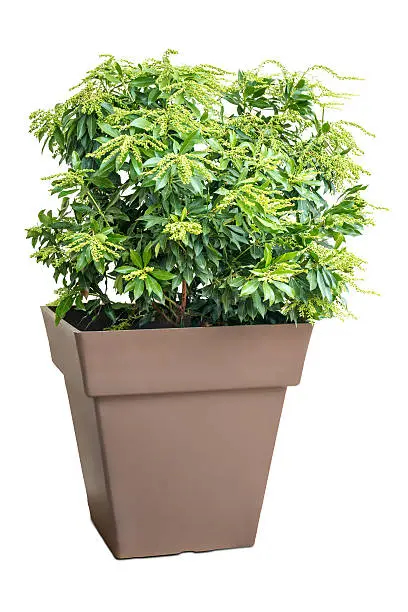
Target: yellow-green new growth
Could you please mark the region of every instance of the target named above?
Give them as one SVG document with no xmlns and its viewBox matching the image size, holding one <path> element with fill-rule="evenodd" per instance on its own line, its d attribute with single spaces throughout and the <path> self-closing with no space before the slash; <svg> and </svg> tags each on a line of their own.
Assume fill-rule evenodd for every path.
<svg viewBox="0 0 408 612">
<path fill-rule="evenodd" d="M 87 155 L 92 158 L 101 159 L 111 156 L 112 157 L 117 156 L 116 163 L 117 167 L 122 165 L 130 153 L 132 153 L 139 163 L 143 163 L 141 149 L 165 150 L 164 144 L 158 140 L 147 135 L 138 136 L 134 135 L 121 135 L 111 139 L 111 140 L 102 145 L 94 152 Z"/>
<path fill-rule="evenodd" d="M 51 190 L 56 187 L 60 187 L 63 189 L 67 189 L 84 186 L 86 181 L 86 180 L 93 171 L 92 169 L 76 170 L 69 169 L 67 172 L 52 175 L 42 178 L 42 180 L 49 180 L 52 182 L 52 186 Z"/>
<path fill-rule="evenodd" d="M 270 200 L 267 193 L 263 189 L 249 182 L 240 185 L 230 191 L 230 192 L 223 196 L 215 208 L 215 212 L 220 212 L 234 205 L 250 207 L 257 205 L 266 210 L 269 206 Z"/>
<path fill-rule="evenodd" d="M 198 235 L 202 233 L 202 227 L 199 222 L 181 221 L 167 223 L 164 228 L 163 233 L 169 234 L 169 238 L 176 241 L 184 241 L 188 234 Z"/>
<path fill-rule="evenodd" d="M 155 174 L 159 177 L 163 176 L 167 170 L 173 166 L 177 169 L 178 176 L 183 184 L 189 184 L 195 172 L 196 173 L 203 178 L 211 182 L 213 176 L 212 172 L 206 167 L 209 166 L 215 170 L 215 165 L 211 161 L 204 158 L 197 153 L 178 154 L 170 153 L 163 157 L 149 173 L 151 174 Z"/>
<path fill-rule="evenodd" d="M 107 236 L 104 234 L 95 234 L 80 232 L 78 233 L 70 234 L 63 239 L 66 246 L 66 251 L 68 254 L 81 252 L 84 247 L 90 247 L 90 252 L 91 256 L 94 261 L 99 261 L 107 255 L 113 256 L 114 258 L 118 258 L 118 252 L 124 250 L 122 246 L 109 241 Z"/>
<path fill-rule="evenodd" d="M 138 278 L 142 280 L 146 279 L 149 273 L 153 272 L 154 268 L 149 266 L 145 266 L 145 267 L 141 269 L 137 269 L 123 276 L 124 280 L 129 281 Z"/>
</svg>

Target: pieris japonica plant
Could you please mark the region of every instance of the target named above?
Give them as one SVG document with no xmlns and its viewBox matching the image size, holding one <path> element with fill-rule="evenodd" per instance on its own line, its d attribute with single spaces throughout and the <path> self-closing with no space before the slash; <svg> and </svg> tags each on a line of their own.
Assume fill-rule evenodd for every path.
<svg viewBox="0 0 408 612">
<path fill-rule="evenodd" d="M 126 329 L 160 321 L 173 326 L 301 322 L 348 314 L 345 296 L 350 288 L 355 288 L 364 262 L 346 248 L 347 237 L 359 235 L 372 222 L 371 207 L 362 196 L 366 187 L 360 177 L 367 173 L 357 161 L 362 152 L 353 135 L 356 131 L 368 132 L 355 123 L 328 119 L 347 95 L 334 92 L 321 79 L 345 79 L 324 66 L 315 66 L 301 73 L 291 73 L 276 61 L 265 61 L 260 67 L 234 75 L 209 65 L 188 66 L 171 64 L 171 50 L 160 59 L 136 64 L 105 55 L 101 64 L 87 73 L 71 97 L 51 110 L 38 110 L 31 115 L 31 131 L 63 166 L 64 171 L 47 178 L 56 200 L 55 210 L 40 210 L 39 224 L 28 230 L 36 260 L 53 269 L 55 281 L 60 284 L 55 303 L 57 322 L 72 310 L 83 310 L 84 321 L 105 320 L 104 328 Z"/>
</svg>

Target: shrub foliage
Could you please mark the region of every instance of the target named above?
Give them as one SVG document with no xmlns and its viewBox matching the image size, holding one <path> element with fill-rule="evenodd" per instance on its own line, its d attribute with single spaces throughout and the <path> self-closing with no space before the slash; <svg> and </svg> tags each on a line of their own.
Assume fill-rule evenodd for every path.
<svg viewBox="0 0 408 612">
<path fill-rule="evenodd" d="M 170 50 L 160 60 L 150 59 L 138 65 L 108 56 L 80 82 L 71 98 L 49 110 L 39 110 L 31 114 L 31 131 L 67 170 L 47 178 L 59 204 L 57 212 L 41 210 L 38 224 L 27 231 L 36 250 L 32 257 L 54 270 L 54 278 L 60 285 L 55 303 L 58 322 L 73 307 L 94 318 L 103 312 L 115 328 L 137 327 L 154 320 L 166 320 L 175 325 L 240 324 L 315 321 L 327 317 L 347 315 L 345 295 L 356 283 L 364 262 L 346 249 L 346 237 L 359 235 L 372 222 L 371 207 L 363 198 L 362 175 L 367 174 L 357 161 L 362 152 L 353 135 L 361 126 L 327 118 L 348 96 L 331 90 L 321 80 L 345 79 L 324 66 L 315 66 L 302 73 L 290 73 L 276 61 L 265 62 L 255 70 L 239 71 L 237 76 L 209 65 L 173 65 Z"/>
</svg>

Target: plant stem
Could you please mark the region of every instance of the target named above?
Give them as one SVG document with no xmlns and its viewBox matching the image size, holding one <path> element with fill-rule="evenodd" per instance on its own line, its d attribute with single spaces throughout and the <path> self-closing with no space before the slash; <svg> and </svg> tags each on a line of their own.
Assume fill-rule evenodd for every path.
<svg viewBox="0 0 408 612">
<path fill-rule="evenodd" d="M 179 322 L 181 322 L 184 316 L 186 308 L 187 300 L 187 284 L 185 280 L 183 280 L 182 283 L 182 291 L 181 302 L 180 307 Z"/>
<path fill-rule="evenodd" d="M 104 220 L 107 226 L 108 225 L 109 227 L 109 223 L 106 218 L 103 212 L 95 198 L 92 195 L 88 189 L 88 195 L 95 205 L 98 211 Z"/>
<path fill-rule="evenodd" d="M 166 320 L 173 325 L 176 323 L 168 316 L 166 314 L 154 301 L 152 301 L 152 305 L 155 311 L 160 315 Z"/>
<path fill-rule="evenodd" d="M 252 248 L 253 245 L 252 244 L 249 246 L 236 257 L 232 259 L 232 262 L 234 262 L 236 261 Z"/>
<path fill-rule="evenodd" d="M 174 316 L 174 318 L 177 322 L 178 316 L 179 305 L 165 295 L 164 294 L 164 298 L 167 303 L 166 305 L 171 314 L 171 316 Z"/>
</svg>

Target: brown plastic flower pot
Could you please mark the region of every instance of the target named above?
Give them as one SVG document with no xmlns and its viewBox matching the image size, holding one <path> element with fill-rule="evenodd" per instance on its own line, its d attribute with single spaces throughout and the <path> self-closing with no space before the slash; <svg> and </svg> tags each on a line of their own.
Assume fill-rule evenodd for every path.
<svg viewBox="0 0 408 612">
<path fill-rule="evenodd" d="M 254 542 L 286 388 L 299 383 L 312 325 L 266 325 L 118 331 L 79 331 L 64 320 L 56 328 L 52 309 L 42 307 L 53 361 L 65 377 L 92 521 L 116 558 L 128 558 L 251 546 Z"/>
</svg>

